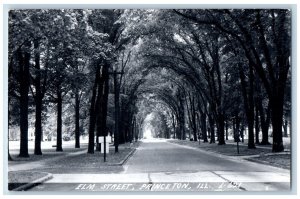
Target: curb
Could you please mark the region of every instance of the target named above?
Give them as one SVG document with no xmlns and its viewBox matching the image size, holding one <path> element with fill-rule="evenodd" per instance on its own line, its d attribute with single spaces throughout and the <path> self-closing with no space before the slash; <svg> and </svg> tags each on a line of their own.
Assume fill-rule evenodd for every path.
<svg viewBox="0 0 300 199">
<path fill-rule="evenodd" d="M 112 166 L 121 166 L 126 163 L 131 156 L 135 153 L 137 148 L 138 148 L 140 144 L 138 141 L 137 146 L 135 146 L 131 152 L 127 155 L 126 154 L 125 158 L 118 163 L 110 164 L 107 165 Z"/>
<path fill-rule="evenodd" d="M 31 188 L 48 180 L 53 178 L 53 175 L 51 173 L 47 173 L 47 175 L 43 177 L 33 181 L 33 182 L 28 183 L 16 188 L 12 190 L 9 191 L 23 191 L 27 189 Z"/>
<path fill-rule="evenodd" d="M 136 148 L 134 148 L 129 154 L 125 156 L 125 158 L 118 163 L 108 164 L 106 165 L 113 166 L 122 166 L 126 161 L 127 163 L 127 161 L 133 154 L 136 150 Z"/>
<path fill-rule="evenodd" d="M 136 152 L 136 148 L 134 148 L 124 159 L 124 160 L 120 162 L 121 164 L 122 165 L 126 163 L 132 155 Z"/>
</svg>

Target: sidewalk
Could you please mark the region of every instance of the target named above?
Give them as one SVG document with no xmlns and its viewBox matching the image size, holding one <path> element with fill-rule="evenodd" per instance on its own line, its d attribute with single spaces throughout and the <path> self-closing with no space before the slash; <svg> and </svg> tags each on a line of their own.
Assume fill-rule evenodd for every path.
<svg viewBox="0 0 300 199">
<path fill-rule="evenodd" d="M 31 191 L 83 191 L 190 191 L 235 191 L 290 191 L 290 177 L 288 173 L 256 172 L 243 172 L 221 171 L 199 171 L 201 172 L 181 173 L 166 173 L 162 172 L 152 173 L 111 174 L 95 174 L 91 175 L 87 174 L 54 174 L 54 178 L 37 187 L 30 190 Z"/>
</svg>

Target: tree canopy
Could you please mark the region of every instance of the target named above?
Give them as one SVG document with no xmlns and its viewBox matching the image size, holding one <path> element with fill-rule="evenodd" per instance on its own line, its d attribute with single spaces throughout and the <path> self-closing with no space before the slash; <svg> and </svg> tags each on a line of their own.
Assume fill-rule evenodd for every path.
<svg viewBox="0 0 300 199">
<path fill-rule="evenodd" d="M 57 142 L 56 151 L 62 151 L 62 138 L 65 133 L 76 138 L 75 148 L 80 148 L 80 135 L 89 135 L 89 153 L 94 153 L 95 138 L 111 133 L 115 137 L 116 153 L 118 149 L 116 145 L 142 138 L 145 125 L 153 129 L 154 137 L 201 140 L 212 143 L 225 144 L 228 137 L 228 129 L 232 129 L 232 135 L 237 142 L 241 137 L 244 141 L 245 128 L 247 130 L 248 148 L 255 148 L 255 144 L 269 144 L 269 139 L 272 135 L 273 152 L 284 151 L 282 138 L 286 133 L 286 128 L 290 120 L 291 100 L 291 10 L 279 9 L 186 9 L 182 10 L 150 9 L 107 9 L 103 10 L 93 9 L 80 10 L 72 9 L 11 10 L 9 14 L 9 64 L 9 127 L 20 126 L 20 156 L 28 157 L 28 129 L 33 128 L 35 132 L 35 155 L 42 155 L 41 142 L 48 136 L 56 136 Z M 99 150 L 98 138 L 95 149 Z M 35 126 L 30 126 L 32 119 Z"/>
</svg>

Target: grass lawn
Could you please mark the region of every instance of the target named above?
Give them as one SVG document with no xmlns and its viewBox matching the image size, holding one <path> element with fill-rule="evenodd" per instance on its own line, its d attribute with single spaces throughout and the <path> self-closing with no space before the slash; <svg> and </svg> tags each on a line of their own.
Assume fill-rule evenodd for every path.
<svg viewBox="0 0 300 199">
<path fill-rule="evenodd" d="M 208 144 L 210 143 L 206 143 L 200 142 L 202 143 L 192 141 L 184 140 L 168 140 L 169 142 L 201 149 L 212 152 L 229 156 L 247 156 L 258 155 L 254 157 L 247 157 L 246 159 L 248 160 L 270 165 L 282 168 L 289 169 L 290 169 L 291 157 L 290 153 L 282 154 L 280 154 L 272 153 L 272 149 L 271 145 L 266 146 L 268 147 L 261 148 L 257 147 L 256 149 L 248 149 L 247 145 L 246 143 L 242 144 L 239 145 L 239 155 L 237 152 L 237 146 L 232 144 L 219 145 L 216 143 Z"/>
<path fill-rule="evenodd" d="M 126 148 L 120 149 L 118 153 L 115 153 L 111 147 L 109 155 L 108 153 L 106 157 L 106 162 L 104 162 L 104 155 L 97 151 L 93 154 L 84 153 L 79 155 L 70 156 L 63 158 L 57 159 L 53 161 L 49 161 L 49 164 L 47 164 L 47 167 L 64 168 L 75 168 L 73 167 L 80 168 L 92 168 L 97 167 L 99 168 L 103 166 L 114 164 L 118 164 L 130 153 L 135 149 L 133 148 Z"/>
<path fill-rule="evenodd" d="M 231 144 L 219 145 L 216 143 L 208 144 L 210 143 L 205 143 L 201 142 L 199 145 L 199 142 L 190 141 L 186 140 L 168 140 L 169 142 L 179 144 L 193 147 L 202 149 L 208 151 L 216 152 L 217 153 L 226 155 L 231 156 L 238 156 L 255 155 L 263 153 L 270 153 L 272 152 L 271 148 L 264 148 L 248 149 L 248 147 L 244 145 L 240 144 L 239 145 L 239 154 L 237 151 L 237 146 Z"/>
<path fill-rule="evenodd" d="M 291 161 L 291 156 L 288 154 L 273 154 L 275 155 L 261 156 L 257 157 L 247 158 L 248 159 L 251 161 L 253 161 L 261 163 L 278 167 L 286 169 L 290 169 Z"/>
</svg>

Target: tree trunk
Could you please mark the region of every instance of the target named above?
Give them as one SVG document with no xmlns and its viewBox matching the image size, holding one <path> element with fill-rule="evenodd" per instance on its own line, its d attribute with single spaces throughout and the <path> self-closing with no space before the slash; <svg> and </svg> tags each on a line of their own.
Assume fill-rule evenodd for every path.
<svg viewBox="0 0 300 199">
<path fill-rule="evenodd" d="M 40 64 L 40 54 L 38 51 L 39 45 L 39 41 L 37 40 L 34 41 L 35 57 L 35 61 L 36 77 L 34 81 L 35 85 L 36 92 L 35 97 L 36 108 L 35 117 L 35 143 L 34 154 L 37 155 L 42 155 L 41 147 L 42 135 L 42 101 L 43 95 L 42 97 L 41 83 Z"/>
<path fill-rule="evenodd" d="M 192 123 L 193 137 L 193 141 L 197 141 L 197 130 L 196 115 L 195 104 L 194 104 L 195 102 L 194 97 L 192 97 L 191 102 L 191 111 L 192 115 L 190 116 L 192 116 L 191 120 L 192 118 Z"/>
<path fill-rule="evenodd" d="M 8 161 L 13 161 L 13 160 L 10 154 L 9 149 L 9 133 L 8 135 L 8 148 L 7 146 L 8 154 Z"/>
<path fill-rule="evenodd" d="M 172 114 L 172 123 L 174 135 L 173 133 L 173 139 L 176 139 L 176 131 L 175 118 L 174 114 Z"/>
<path fill-rule="evenodd" d="M 240 119 L 237 113 L 234 119 L 233 125 L 234 131 L 234 141 L 236 142 L 240 142 L 240 132 L 239 134 L 240 128 Z"/>
<path fill-rule="evenodd" d="M 249 80 L 250 84 L 249 86 L 249 90 L 247 93 L 247 87 L 245 79 L 245 75 L 243 71 L 243 69 L 241 65 L 239 65 L 239 72 L 241 83 L 241 87 L 243 98 L 244 103 L 244 107 L 246 114 L 247 121 L 248 127 L 248 147 L 249 149 L 253 149 L 255 148 L 254 139 L 254 111 L 253 92 L 253 68 L 250 64 L 249 67 Z"/>
<path fill-rule="evenodd" d="M 190 94 L 189 97 L 190 107 L 188 107 L 188 101 L 186 101 L 187 112 L 189 121 L 189 128 L 190 126 L 189 135 L 189 140 L 197 141 L 197 131 L 196 114 L 195 109 L 193 105 L 192 105 L 194 102 L 195 101 L 191 99 Z M 191 130 L 192 132 L 193 136 L 193 140 L 191 137 Z"/>
<path fill-rule="evenodd" d="M 209 120 L 210 130 L 211 137 L 210 135 L 210 144 L 213 143 L 215 143 L 215 134 L 214 125 L 214 121 L 212 117 L 213 116 L 209 116 Z"/>
<path fill-rule="evenodd" d="M 289 135 L 291 138 L 292 134 L 292 120 L 290 116 L 289 121 Z"/>
<path fill-rule="evenodd" d="M 100 151 L 100 146 L 98 137 L 101 136 L 101 132 L 103 127 L 100 125 L 102 125 L 103 109 L 102 111 L 103 105 L 103 92 L 104 86 L 103 71 L 103 67 L 102 65 L 100 77 L 98 83 L 97 81 L 98 87 L 97 94 L 97 98 L 95 106 L 96 110 L 95 112 L 96 114 L 96 151 Z"/>
<path fill-rule="evenodd" d="M 248 148 L 251 149 L 255 149 L 254 136 L 254 85 L 253 87 L 254 81 L 253 67 L 251 64 L 249 67 L 249 79 L 250 83 L 249 92 L 248 98 L 249 102 L 248 117 L 247 115 L 248 121 Z"/>
<path fill-rule="evenodd" d="M 8 153 L 8 161 L 13 161 L 13 160 L 9 152 Z"/>
<path fill-rule="evenodd" d="M 35 145 L 34 154 L 37 155 L 42 155 L 41 146 L 42 124 L 42 100 L 40 96 L 40 94 L 36 94 L 36 111 L 35 120 L 36 118 L 35 125 Z"/>
<path fill-rule="evenodd" d="M 95 134 L 96 116 L 96 99 L 98 82 L 100 77 L 100 69 L 98 66 L 96 72 L 95 81 L 93 87 L 92 94 L 90 110 L 89 127 L 89 138 L 88 149 L 88 153 L 93 154 L 94 152 L 95 138 Z"/>
<path fill-rule="evenodd" d="M 259 112 L 257 106 L 255 108 L 255 113 L 256 111 L 255 116 L 255 143 L 258 144 L 259 144 L 259 133 L 260 129 L 259 122 Z"/>
<path fill-rule="evenodd" d="M 28 103 L 29 99 L 28 95 L 29 93 L 30 79 L 29 69 L 30 63 L 30 53 L 26 52 L 24 52 L 24 58 L 21 49 L 19 49 L 18 55 L 20 71 L 19 77 L 20 79 L 20 131 L 20 150 L 19 157 L 29 157 L 28 150 Z M 31 43 L 31 42 L 26 41 L 26 47 L 30 47 Z"/>
<path fill-rule="evenodd" d="M 224 116 L 225 115 L 222 114 L 218 115 L 218 136 L 219 134 L 218 139 L 218 145 L 223 145 L 225 144 L 225 140 L 224 137 L 225 139 L 224 122 Z"/>
<path fill-rule="evenodd" d="M 193 134 L 193 141 L 198 141 L 197 136 L 197 132 L 196 123 L 194 123 Z"/>
<path fill-rule="evenodd" d="M 101 136 L 107 136 L 107 128 L 106 124 L 107 116 L 107 105 L 108 101 L 109 83 L 109 77 L 108 70 L 109 66 L 106 62 L 102 68 L 102 72 L 100 78 L 98 90 L 97 104 L 98 108 L 97 110 L 99 110 L 97 116 L 97 123 L 96 121 L 97 129 L 97 143 L 98 141 L 98 137 Z M 97 145 L 97 150 L 101 151 L 100 150 L 100 145 Z"/>
<path fill-rule="evenodd" d="M 77 90 L 76 89 L 75 98 L 75 148 L 80 148 L 80 126 L 79 122 L 80 118 L 80 103 L 79 94 Z"/>
<path fill-rule="evenodd" d="M 206 119 L 207 115 L 206 114 L 202 112 L 200 118 L 201 116 L 201 128 L 203 137 L 203 141 L 204 143 L 208 142 L 207 136 L 208 138 L 207 133 Z"/>
<path fill-rule="evenodd" d="M 104 80 L 104 67 L 106 66 L 101 66 L 99 70 L 100 70 L 99 77 L 97 84 L 98 84 L 97 97 L 95 106 L 96 110 L 95 112 L 96 116 L 96 151 L 100 151 L 100 146 L 99 142 L 98 137 L 101 136 L 103 129 L 102 123 L 103 119 L 103 104 Z"/>
<path fill-rule="evenodd" d="M 104 91 L 103 106 L 102 111 L 103 109 L 102 127 L 103 126 L 102 136 L 106 136 L 108 135 L 107 122 L 107 117 L 108 103 L 109 87 L 109 65 L 108 63 L 104 69 L 104 81 L 105 79 L 104 86 Z"/>
<path fill-rule="evenodd" d="M 287 129 L 288 125 L 288 121 L 287 118 L 285 118 L 283 126 L 284 131 L 284 135 L 282 136 L 287 137 L 288 137 L 288 133 Z"/>
<path fill-rule="evenodd" d="M 269 140 L 268 142 L 269 137 L 268 133 L 269 129 L 270 117 L 270 105 L 268 105 L 268 108 L 266 110 L 266 117 L 265 115 L 262 104 L 261 100 L 259 103 L 258 101 L 258 107 L 260 115 L 261 126 L 262 132 L 262 140 L 260 144 L 263 145 L 270 145 Z"/>
<path fill-rule="evenodd" d="M 185 120 L 184 105 L 184 100 L 182 94 L 180 94 L 179 97 L 179 106 L 180 104 L 179 109 L 180 113 L 179 120 L 180 136 L 180 139 L 183 140 L 187 139 L 186 138 L 185 131 Z"/>
<path fill-rule="evenodd" d="M 245 126 L 243 122 L 241 125 L 240 135 L 242 139 L 242 143 L 244 143 L 244 136 Z"/>
<path fill-rule="evenodd" d="M 120 109 L 119 98 L 119 89 L 117 78 L 117 74 L 115 70 L 114 75 L 114 87 L 115 93 L 114 97 L 115 107 L 115 130 L 114 135 L 115 139 L 114 143 L 115 149 L 115 153 L 119 152 L 118 151 L 119 139 L 120 135 L 119 120 Z"/>
<path fill-rule="evenodd" d="M 232 119 L 232 124 L 233 134 L 234 142 L 237 142 L 236 137 L 236 125 L 235 118 Z"/>
<path fill-rule="evenodd" d="M 225 127 L 226 136 L 226 140 L 228 140 L 228 120 L 226 120 Z"/>
<path fill-rule="evenodd" d="M 10 131 L 8 131 L 7 138 L 8 144 L 7 148 L 8 154 L 8 161 L 13 161 L 12 157 L 11 156 L 9 151 L 10 151 L 9 147 L 10 137 Z M 10 126 L 11 114 L 11 107 L 10 109 L 11 104 L 10 106 L 11 100 L 9 96 L 8 101 L 8 127 Z M 13 67 L 11 66 L 10 66 L 8 67 Z M 12 64 L 11 62 L 10 64 Z"/>
<path fill-rule="evenodd" d="M 135 120 L 135 126 L 134 127 L 135 131 L 134 129 L 135 135 L 135 142 L 137 142 L 139 137 L 139 128 L 138 124 L 136 120 L 136 117 Z M 169 137 L 170 139 L 170 136 Z"/>
<path fill-rule="evenodd" d="M 270 99 L 271 109 L 272 124 L 273 130 L 273 140 L 272 151 L 275 152 L 281 152 L 284 150 L 282 136 L 282 132 L 283 114 L 283 101 L 284 95 L 282 94 L 283 95 L 278 94 L 280 95 L 276 95 Z"/>
<path fill-rule="evenodd" d="M 62 146 L 62 98 L 60 88 L 60 84 L 57 88 L 57 142 L 56 151 L 63 151 Z"/>
</svg>

